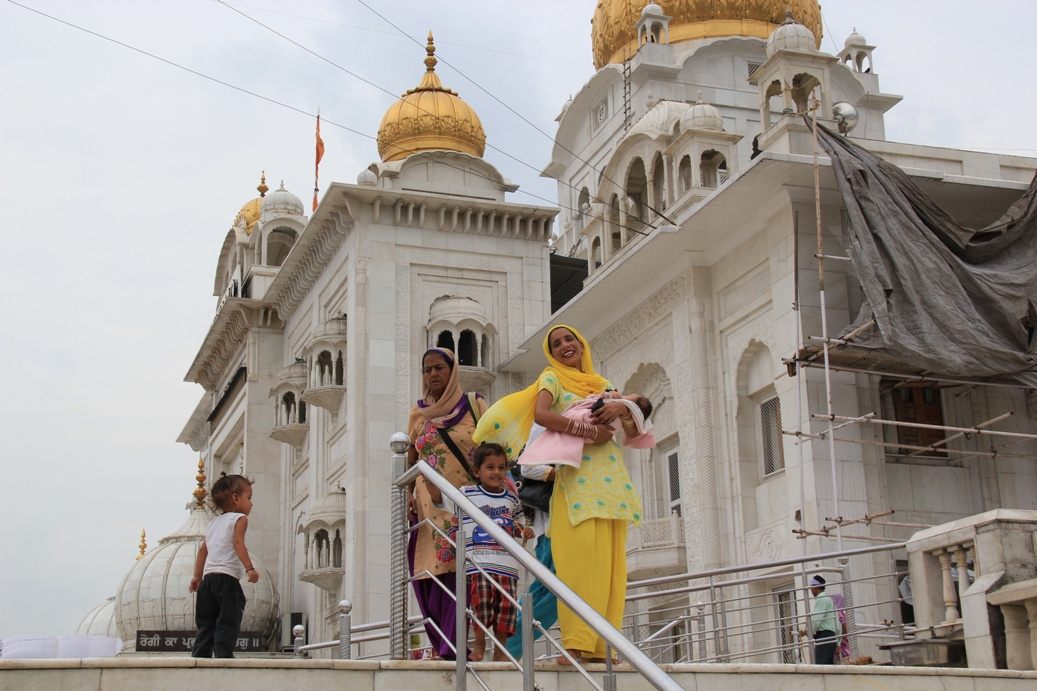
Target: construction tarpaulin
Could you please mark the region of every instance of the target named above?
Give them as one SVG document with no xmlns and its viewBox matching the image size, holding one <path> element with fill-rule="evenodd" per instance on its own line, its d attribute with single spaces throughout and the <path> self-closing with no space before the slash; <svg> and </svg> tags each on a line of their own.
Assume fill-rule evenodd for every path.
<svg viewBox="0 0 1037 691">
<path fill-rule="evenodd" d="M 1034 335 L 1037 316 L 1037 175 L 1024 195 L 997 221 L 981 229 L 966 228 L 937 206 L 901 169 L 819 125 L 817 138 L 830 157 L 848 216 L 848 252 L 866 297 L 855 322 L 842 332 L 845 337 L 874 320 L 874 324 L 851 337 L 851 346 L 879 351 L 933 376 L 1014 382 L 1037 388 L 1037 352 Z"/>
</svg>

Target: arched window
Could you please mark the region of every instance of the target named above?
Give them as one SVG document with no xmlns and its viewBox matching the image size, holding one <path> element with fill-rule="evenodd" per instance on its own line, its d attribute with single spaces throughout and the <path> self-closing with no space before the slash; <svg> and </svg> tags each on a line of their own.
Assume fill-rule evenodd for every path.
<svg viewBox="0 0 1037 691">
<path fill-rule="evenodd" d="M 321 351 L 317 358 L 318 378 L 317 386 L 330 386 L 334 380 L 334 373 L 331 353 L 328 351 Z"/>
<path fill-rule="evenodd" d="M 714 150 L 709 150 L 702 153 L 700 164 L 700 183 L 703 188 L 716 188 L 718 184 L 720 167 L 723 166 L 726 180 L 726 161 L 721 153 Z"/>
<path fill-rule="evenodd" d="M 621 218 L 620 204 L 618 195 L 613 195 L 610 203 L 609 212 L 609 232 L 612 233 L 619 232 L 623 225 Z"/>
<path fill-rule="evenodd" d="M 335 532 L 335 536 L 332 545 L 332 563 L 335 568 L 342 568 L 343 564 L 343 543 L 340 531 L 336 529 Z"/>
<path fill-rule="evenodd" d="M 780 80 L 773 80 L 768 87 L 765 95 L 766 99 L 765 104 L 764 121 L 762 124 L 764 130 L 771 126 L 775 118 L 780 118 L 784 110 L 784 104 L 782 86 Z"/>
<path fill-rule="evenodd" d="M 344 369 L 343 354 L 341 350 L 337 352 L 337 357 L 335 361 L 335 378 L 334 383 L 340 386 L 344 384 Z"/>
<path fill-rule="evenodd" d="M 596 269 L 600 267 L 602 263 L 602 254 L 600 238 L 595 237 L 592 243 L 591 250 L 591 260 L 592 268 Z"/>
<path fill-rule="evenodd" d="M 330 545 L 328 532 L 324 529 L 319 529 L 314 536 L 314 546 L 315 554 L 314 562 L 315 568 L 325 568 L 329 566 L 330 560 Z"/>
<path fill-rule="evenodd" d="M 282 397 L 282 408 L 281 412 L 282 418 L 279 424 L 292 424 L 295 422 L 296 406 L 296 400 L 294 392 L 286 392 Z"/>
<path fill-rule="evenodd" d="M 465 329 L 460 333 L 457 355 L 459 364 L 466 366 L 475 366 L 477 363 L 477 346 L 475 334 L 470 330 Z"/>
<path fill-rule="evenodd" d="M 436 346 L 442 348 L 446 348 L 456 352 L 453 334 L 449 331 L 442 331 L 437 338 Z"/>
<path fill-rule="evenodd" d="M 804 113 L 808 113 L 810 106 L 810 99 L 812 92 L 817 88 L 819 92 L 820 82 L 815 76 L 807 73 L 802 73 L 797 75 L 793 78 L 792 89 L 792 96 L 795 102 L 797 112 Z"/>
<path fill-rule="evenodd" d="M 653 199 L 652 204 L 657 213 L 666 209 L 666 182 L 665 169 L 662 157 L 658 156 L 653 171 Z"/>
<path fill-rule="evenodd" d="M 281 266 L 295 242 L 296 236 L 296 232 L 286 229 L 275 229 L 266 236 L 266 263 L 270 266 Z"/>
<path fill-rule="evenodd" d="M 589 190 L 585 187 L 580 190 L 577 206 L 577 217 L 576 230 L 581 232 L 586 222 L 586 214 L 589 213 Z"/>
<path fill-rule="evenodd" d="M 627 230 L 623 231 L 623 237 L 626 241 L 632 235 L 632 231 L 637 231 L 641 229 L 645 220 L 644 211 L 647 189 L 647 176 L 644 162 L 638 157 L 632 163 L 628 172 L 626 182 L 627 207 L 623 216 L 623 224 Z"/>
<path fill-rule="evenodd" d="M 691 188 L 692 184 L 691 159 L 690 156 L 684 156 L 681 160 L 679 166 L 680 190 L 682 194 L 686 192 Z"/>
</svg>

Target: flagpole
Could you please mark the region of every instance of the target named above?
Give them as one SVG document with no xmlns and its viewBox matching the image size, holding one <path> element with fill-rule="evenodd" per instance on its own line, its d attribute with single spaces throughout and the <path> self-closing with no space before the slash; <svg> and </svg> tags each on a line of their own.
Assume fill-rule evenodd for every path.
<svg viewBox="0 0 1037 691">
<path fill-rule="evenodd" d="M 325 148 L 320 133 L 320 115 L 318 110 L 316 125 L 316 133 L 315 176 L 313 203 L 312 204 L 312 210 L 315 211 L 318 205 L 319 179 L 319 165 L 323 156 Z"/>
</svg>

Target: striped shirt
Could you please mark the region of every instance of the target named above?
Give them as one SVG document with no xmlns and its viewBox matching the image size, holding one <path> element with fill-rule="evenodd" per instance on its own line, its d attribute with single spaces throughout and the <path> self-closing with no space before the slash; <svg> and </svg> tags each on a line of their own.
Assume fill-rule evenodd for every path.
<svg viewBox="0 0 1037 691">
<path fill-rule="evenodd" d="M 466 555 L 472 561 L 481 565 L 486 572 L 512 578 L 518 578 L 518 562 L 469 516 L 465 515 L 463 521 Z M 501 528 L 510 535 L 514 535 L 516 529 L 525 527 L 523 512 L 517 496 L 513 490 L 506 488 L 498 493 L 489 492 L 478 485 L 468 485 L 461 488 L 465 495 Z M 466 574 L 478 573 L 477 568 L 470 564 L 466 566 Z"/>
</svg>

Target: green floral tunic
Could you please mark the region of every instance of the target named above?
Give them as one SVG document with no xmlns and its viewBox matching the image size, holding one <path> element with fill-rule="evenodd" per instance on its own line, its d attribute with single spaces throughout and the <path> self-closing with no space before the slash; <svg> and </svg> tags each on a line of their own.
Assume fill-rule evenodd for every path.
<svg viewBox="0 0 1037 691">
<path fill-rule="evenodd" d="M 557 465 L 556 490 L 563 492 L 570 522 L 574 526 L 590 518 L 625 519 L 633 521 L 635 526 L 640 524 L 642 517 L 641 499 L 629 476 L 620 447 L 613 439 L 603 444 L 585 445 L 581 468 L 575 468 L 565 465 Z M 539 381 L 539 389 L 551 391 L 553 398 L 551 410 L 560 414 L 582 398 L 564 389 L 552 372 L 544 372 Z"/>
</svg>

